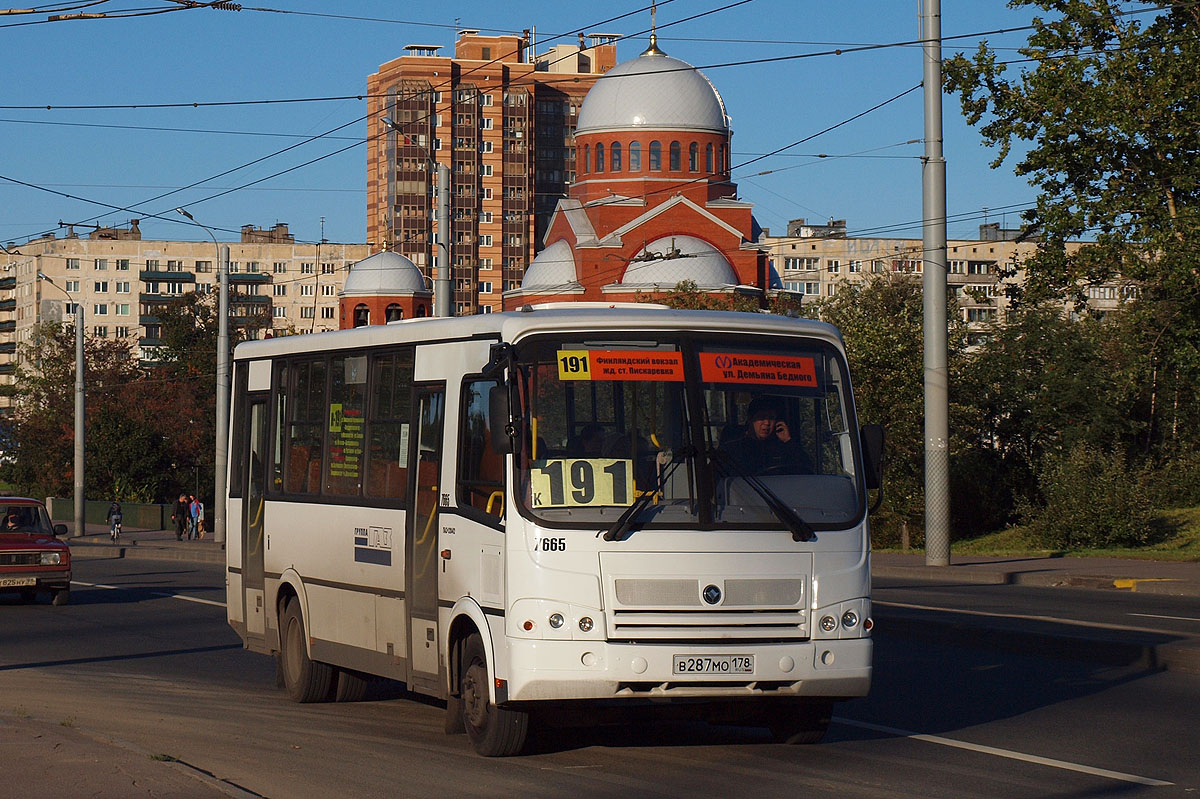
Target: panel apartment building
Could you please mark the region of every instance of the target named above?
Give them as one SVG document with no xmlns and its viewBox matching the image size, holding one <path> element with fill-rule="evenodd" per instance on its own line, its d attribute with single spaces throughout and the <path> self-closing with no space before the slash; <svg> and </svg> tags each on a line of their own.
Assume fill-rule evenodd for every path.
<svg viewBox="0 0 1200 799">
<path fill-rule="evenodd" d="M 452 57 L 439 55 L 440 45 L 407 45 L 407 54 L 382 65 L 368 80 L 367 239 L 374 250 L 393 250 L 411 259 L 426 276 L 433 278 L 436 202 L 434 161 L 447 165 L 451 176 L 449 253 L 454 292 L 453 311 L 458 316 L 501 310 L 501 292 L 518 287 L 558 200 L 565 196 L 576 175 L 574 131 L 579 106 L 597 78 L 616 64 L 616 34 L 588 34 L 576 43 L 556 45 L 537 57 L 530 35 L 481 36 L 477 30 L 460 31 Z"/>
<path fill-rule="evenodd" d="M 825 224 L 812 224 L 803 219 L 789 221 L 786 236 L 773 236 L 765 229 L 760 242 L 769 253 L 770 263 L 781 279 L 785 290 L 813 298 L 833 296 L 845 283 L 861 282 L 876 274 L 908 274 L 920 279 L 924 269 L 922 240 L 909 238 L 855 237 L 847 234 L 846 220 L 830 220 Z M 948 293 L 955 298 L 967 327 L 969 343 L 980 344 L 988 337 L 990 324 L 1004 321 L 1008 306 L 1005 284 L 1025 279 L 1019 264 L 1033 254 L 1037 246 L 1037 237 L 1022 237 L 1022 231 L 992 223 L 980 225 L 978 239 L 947 241 Z M 1136 288 L 1114 282 L 1087 288 L 1088 307 L 1102 315 L 1119 310 L 1124 303 L 1135 296 Z M 1078 242 L 1068 242 L 1068 248 L 1080 246 Z M 1001 276 L 1011 270 L 1012 277 Z"/>
<path fill-rule="evenodd" d="M 22 345 L 30 341 L 38 324 L 49 321 L 72 321 L 75 305 L 83 307 L 87 335 L 101 338 L 133 340 L 141 358 L 151 358 L 161 333 L 157 311 L 166 303 L 188 292 L 209 293 L 217 291 L 217 250 L 212 242 L 142 240 L 136 219 L 126 228 L 100 228 L 86 235 L 45 236 L 0 252 L 0 384 L 11 383 Z M 370 254 L 366 244 L 296 243 L 284 223 L 266 229 L 245 225 L 238 242 L 220 243 L 230 249 L 230 322 L 238 326 L 263 315 L 271 320 L 268 327 L 275 335 L 338 330 L 339 294 L 350 266 Z M 50 281 L 37 279 L 40 272 Z"/>
</svg>

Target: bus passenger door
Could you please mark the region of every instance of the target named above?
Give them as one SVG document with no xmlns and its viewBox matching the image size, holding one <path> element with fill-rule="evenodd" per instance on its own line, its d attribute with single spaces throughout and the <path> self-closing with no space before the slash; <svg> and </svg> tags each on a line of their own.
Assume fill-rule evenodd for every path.
<svg viewBox="0 0 1200 799">
<path fill-rule="evenodd" d="M 416 386 L 415 392 L 417 431 L 417 444 L 412 453 L 413 496 L 413 512 L 407 515 L 409 519 L 406 540 L 407 586 L 406 590 L 409 621 L 409 687 L 423 686 L 436 691 L 439 686 L 439 651 L 437 623 L 438 527 L 438 513 L 442 489 L 441 483 L 442 439 L 445 399 L 445 388 L 440 386 Z"/>
<path fill-rule="evenodd" d="M 244 447 L 245 456 L 242 461 L 245 465 L 241 525 L 243 602 L 247 636 L 265 637 L 264 580 L 264 506 L 266 471 L 267 425 L 267 395 L 252 395 L 247 398 L 247 415 L 244 428 L 246 432 L 245 440 L 239 444 Z"/>
</svg>

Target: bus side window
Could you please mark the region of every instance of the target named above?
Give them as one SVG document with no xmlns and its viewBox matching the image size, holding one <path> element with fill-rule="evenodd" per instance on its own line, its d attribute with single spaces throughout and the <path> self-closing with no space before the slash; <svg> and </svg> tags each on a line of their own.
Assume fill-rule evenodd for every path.
<svg viewBox="0 0 1200 799">
<path fill-rule="evenodd" d="M 490 390 L 500 384 L 495 380 L 477 380 L 465 381 L 462 388 L 459 441 L 458 478 L 458 501 L 460 505 L 475 508 L 493 517 L 502 518 L 504 514 L 504 456 L 494 450 L 491 443 Z M 495 420 L 500 425 L 504 420 Z"/>
<path fill-rule="evenodd" d="M 408 479 L 408 457 L 412 386 L 414 378 L 414 352 L 411 347 L 399 351 L 382 354 L 371 359 L 367 427 L 365 492 L 368 497 L 401 501 L 406 500 Z"/>
</svg>

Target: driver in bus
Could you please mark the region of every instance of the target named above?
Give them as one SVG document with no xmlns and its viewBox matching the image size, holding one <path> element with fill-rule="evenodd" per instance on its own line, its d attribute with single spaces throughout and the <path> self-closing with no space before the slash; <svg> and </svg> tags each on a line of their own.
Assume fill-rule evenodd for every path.
<svg viewBox="0 0 1200 799">
<path fill-rule="evenodd" d="M 742 472 L 748 475 L 762 475 L 775 473 L 790 474 L 809 474 L 813 472 L 812 464 L 799 441 L 792 437 L 787 422 L 780 417 L 778 404 L 770 397 L 758 396 L 751 400 L 746 409 L 747 422 L 744 434 L 722 444 L 721 449 Z"/>
</svg>

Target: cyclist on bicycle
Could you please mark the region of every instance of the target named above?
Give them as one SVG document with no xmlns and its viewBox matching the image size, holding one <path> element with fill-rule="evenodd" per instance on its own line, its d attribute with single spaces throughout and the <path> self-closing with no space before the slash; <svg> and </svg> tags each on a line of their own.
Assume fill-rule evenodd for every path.
<svg viewBox="0 0 1200 799">
<path fill-rule="evenodd" d="M 116 542 L 119 538 L 121 529 L 122 517 L 122 510 L 119 502 L 114 501 L 108 511 L 108 518 L 110 525 L 110 540 Z"/>
</svg>

